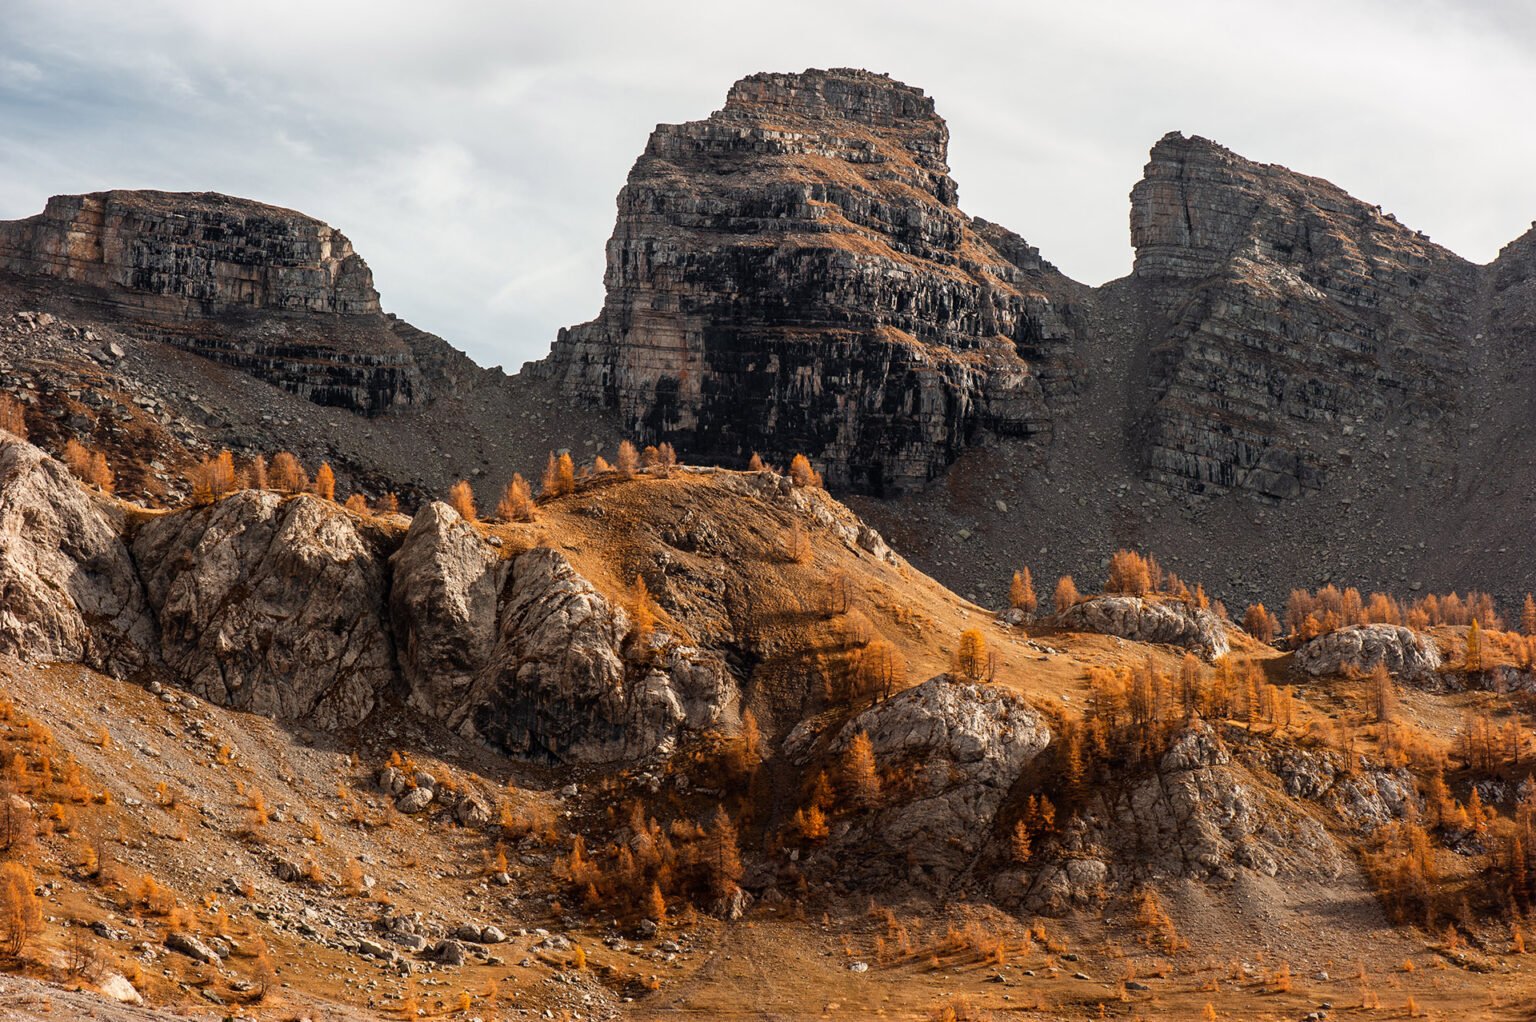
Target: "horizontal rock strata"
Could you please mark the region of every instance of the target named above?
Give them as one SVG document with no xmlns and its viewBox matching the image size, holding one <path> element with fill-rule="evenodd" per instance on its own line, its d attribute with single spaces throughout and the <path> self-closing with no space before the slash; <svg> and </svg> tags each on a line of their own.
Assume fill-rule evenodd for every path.
<svg viewBox="0 0 1536 1022">
<path fill-rule="evenodd" d="M 381 312 L 370 269 L 343 234 L 320 221 L 289 210 L 212 193 L 110 192 L 52 197 L 41 215 L 0 224 L 0 269 L 20 280 L 50 280 L 66 295 L 118 325 L 240 369 L 315 402 L 370 414 L 425 401 L 430 394 L 409 342 Z"/>
<path fill-rule="evenodd" d="M 832 483 L 875 493 L 893 493 L 931 480 L 982 433 L 1045 438 L 1053 426 L 1052 400 L 1072 393 L 1073 286 L 1019 237 L 961 213 L 946 163 L 948 130 L 921 91 L 864 71 L 836 70 L 749 77 L 733 86 L 724 108 L 704 121 L 657 127 L 619 198 L 618 222 L 608 248 L 607 299 L 598 320 L 561 332 L 550 357 L 531 371 L 557 378 L 574 398 L 618 410 L 625 427 L 642 437 L 673 442 L 696 458 L 740 464 L 754 451 L 781 461 L 802 450 L 823 464 Z"/>
</svg>

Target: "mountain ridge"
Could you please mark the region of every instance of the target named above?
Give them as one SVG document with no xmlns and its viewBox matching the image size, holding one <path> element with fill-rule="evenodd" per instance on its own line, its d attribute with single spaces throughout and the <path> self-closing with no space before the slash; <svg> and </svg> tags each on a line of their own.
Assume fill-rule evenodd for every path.
<svg viewBox="0 0 1536 1022">
<path fill-rule="evenodd" d="M 407 462 L 370 453 L 347 419 L 315 420 L 300 456 L 328 461 L 374 496 L 396 488 L 415 501 L 466 477 L 491 501 L 515 468 L 533 476 L 545 451 L 574 443 L 611 457 L 619 437 L 671 442 L 693 460 L 740 465 L 754 452 L 780 463 L 806 452 L 840 493 L 887 492 L 894 503 L 859 507 L 894 535 L 915 515 L 938 522 L 908 548 L 960 592 L 992 590 L 1021 560 L 1049 573 L 1092 572 L 1106 547 L 1147 545 L 1182 563 L 1200 554 L 1191 532 L 1206 526 L 1241 546 L 1258 521 L 1330 537 L 1323 551 L 1264 565 L 1265 578 L 1223 585 L 1229 599 L 1280 599 L 1289 587 L 1320 582 L 1351 562 L 1408 561 L 1371 581 L 1388 590 L 1447 583 L 1438 557 L 1414 551 L 1454 545 L 1426 516 L 1466 484 L 1457 468 L 1529 451 L 1530 331 L 1536 231 L 1512 240 L 1494 261 L 1477 268 L 1335 186 L 1275 164 L 1256 164 L 1205 138 L 1170 133 L 1156 143 L 1130 202 L 1138 255 L 1131 274 L 1093 289 L 1069 280 L 1017 234 L 959 210 L 944 159 L 948 131 L 931 98 L 886 76 L 849 70 L 749 76 L 709 119 L 656 129 L 624 192 L 609 255 L 609 299 L 597 320 L 562 332 L 548 357 L 510 378 L 480 369 L 446 343 L 387 316 L 365 330 L 403 361 L 377 370 L 406 384 L 358 385 L 342 333 L 295 358 L 246 357 L 214 315 L 150 322 L 169 342 L 310 396 L 317 373 L 352 375 L 344 402 L 415 453 Z M 246 421 L 236 429 L 189 428 L 188 458 L 219 445 L 269 452 L 292 442 Z M 1479 484 L 1490 506 L 1470 511 L 1493 536 L 1529 508 L 1512 479 Z M 959 500 L 955 464 L 980 460 L 1020 465 L 998 475 L 995 495 Z M 1500 543 L 1461 553 L 1486 566 L 1504 599 L 1517 598 L 1524 584 L 1496 555 Z M 415 440 L 451 414 L 471 458 Z M 1369 507 L 1380 542 L 1345 533 L 1319 499 L 1353 518 Z M 964 555 L 958 532 L 989 537 L 987 556 Z M 36 424 L 44 438 L 81 432 L 52 415 Z M 1017 508 L 1046 542 L 1029 543 L 1012 524 Z M 48 293 L 38 277 L 11 277 L 23 292 Z M 1257 539 L 1273 549 L 1279 533 L 1260 526 Z M 103 323 L 87 309 L 78 329 Z M 296 405 L 289 422 L 312 418 Z"/>
</svg>

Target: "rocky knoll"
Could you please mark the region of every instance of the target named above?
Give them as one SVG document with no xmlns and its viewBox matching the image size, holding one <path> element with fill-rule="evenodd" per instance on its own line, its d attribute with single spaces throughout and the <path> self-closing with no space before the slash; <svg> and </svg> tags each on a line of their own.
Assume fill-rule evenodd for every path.
<svg viewBox="0 0 1536 1022">
<path fill-rule="evenodd" d="M 51 283 L 54 294 L 74 301 L 86 320 L 101 319 L 235 367 L 318 403 L 371 414 L 427 400 L 429 388 L 413 348 L 416 339 L 396 330 L 396 323 L 381 313 L 370 270 L 345 236 L 322 222 L 293 211 L 212 193 L 114 191 L 52 198 L 41 215 L 0 224 L 0 267 L 17 287 Z"/>
<path fill-rule="evenodd" d="M 1212 612 L 1177 601 L 1155 600 L 1132 596 L 1103 596 L 1085 600 L 1056 615 L 1055 624 L 1064 629 L 1114 635 L 1136 641 L 1176 645 L 1195 651 L 1211 660 L 1229 653 L 1230 646 L 1224 623 Z"/>
<path fill-rule="evenodd" d="M 947 165 L 948 128 L 921 91 L 867 71 L 841 70 L 752 75 L 733 86 L 722 109 L 704 121 L 657 127 L 619 197 L 617 225 L 608 247 L 607 299 L 596 321 L 562 331 L 548 359 L 527 371 L 556 378 L 570 395 L 593 405 L 617 409 L 625 429 L 649 439 L 671 441 L 697 458 L 739 465 L 754 451 L 782 460 L 801 450 L 820 460 L 833 483 L 866 492 L 891 493 L 928 482 L 981 434 L 1049 437 L 1058 407 L 1072 392 L 1075 287 L 1020 238 L 960 212 Z"/>
<path fill-rule="evenodd" d="M 1318 488 L 1350 432 L 1401 433 L 1419 444 L 1444 444 L 1467 365 L 1468 312 L 1477 288 L 1476 267 L 1326 181 L 1246 160 L 1209 140 L 1171 133 L 1154 146 L 1143 178 L 1131 194 L 1131 234 L 1137 252 L 1133 279 L 1152 307 L 1140 330 L 1152 370 L 1153 400 L 1145 456 L 1148 475 L 1173 487 L 1194 490 L 1243 488 L 1272 498 L 1291 498 Z"/>
<path fill-rule="evenodd" d="M 735 685 L 719 658 L 659 635 L 643 648 L 627 641 L 631 626 L 625 610 L 606 599 L 561 553 L 540 547 L 506 559 L 446 504 L 432 503 L 417 514 L 399 550 L 392 557 L 391 615 L 409 702 L 419 710 L 518 756 L 564 761 L 601 762 L 641 757 L 671 746 L 684 731 L 716 724 L 736 701 Z"/>
<path fill-rule="evenodd" d="M 86 493 L 62 466 L 31 445 L 0 433 L 0 651 L 43 660 L 82 661 L 120 675 L 144 668 L 217 704 L 330 730 L 357 725 L 396 690 L 416 710 L 515 755 L 564 762 L 606 762 L 640 758 L 671 748 L 684 733 L 718 724 L 735 712 L 739 693 L 721 655 L 656 629 L 646 638 L 632 637 L 628 615 L 578 572 L 563 554 L 542 546 L 506 557 L 445 504 L 431 504 L 419 513 L 402 539 L 389 525 L 312 496 L 243 490 L 205 506 L 129 520 L 119 504 Z"/>
<path fill-rule="evenodd" d="M 1393 676 L 1402 680 L 1422 683 L 1433 679 L 1441 664 L 1441 658 L 1433 640 L 1407 627 L 1377 623 L 1344 627 L 1310 640 L 1297 651 L 1294 662 L 1298 671 L 1313 677 L 1335 676 L 1349 672 L 1366 673 L 1383 663 Z"/>
<path fill-rule="evenodd" d="M 561 761 L 612 762 L 669 750 L 685 729 L 699 730 L 720 721 L 736 700 L 735 685 L 719 657 L 675 641 L 659 630 L 646 642 L 626 641 L 631 625 L 624 609 L 610 602 L 557 551 L 539 548 L 516 557 L 496 631 L 496 644 L 482 664 L 466 700 L 458 705 L 452 718 L 464 731 L 516 755 Z"/>
<path fill-rule="evenodd" d="M 1351 868 L 1345 850 L 1311 813 L 1278 797 L 1236 760 L 1213 726 L 1197 720 L 1176 736 L 1147 774 L 1116 791 L 1098 794 L 1080 816 L 1068 823 L 1044 865 L 1025 882 L 1004 873 L 995 880 L 1001 894 L 1018 898 L 1032 910 L 1057 915 L 1102 896 L 1109 883 L 1175 878 L 1218 880 L 1278 878 L 1291 882 L 1333 880 Z"/>
</svg>

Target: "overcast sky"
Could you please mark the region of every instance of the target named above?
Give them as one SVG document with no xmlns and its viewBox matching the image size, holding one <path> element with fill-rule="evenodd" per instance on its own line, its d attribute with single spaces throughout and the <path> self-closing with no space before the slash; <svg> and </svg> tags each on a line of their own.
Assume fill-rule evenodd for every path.
<svg viewBox="0 0 1536 1022">
<path fill-rule="evenodd" d="M 731 81 L 753 71 L 854 65 L 888 73 L 933 95 L 951 130 L 951 162 L 963 209 L 1016 230 L 1071 276 L 1095 284 L 1129 271 L 1127 196 L 1154 141 L 1169 129 L 1209 136 L 1247 156 L 1331 179 L 1474 261 L 1488 261 L 1536 217 L 1536 4 L 1355 0 L 1264 2 L 942 2 L 803 0 L 683 2 L 292 2 L 0 0 L 0 219 L 35 214 L 50 194 L 127 187 L 223 191 L 301 210 L 341 228 L 371 264 L 386 308 L 468 350 L 479 362 L 512 368 L 542 355 L 559 327 L 592 318 L 602 302 L 603 245 L 612 228 L 615 195 L 654 124 L 703 118 L 721 105 Z"/>
</svg>

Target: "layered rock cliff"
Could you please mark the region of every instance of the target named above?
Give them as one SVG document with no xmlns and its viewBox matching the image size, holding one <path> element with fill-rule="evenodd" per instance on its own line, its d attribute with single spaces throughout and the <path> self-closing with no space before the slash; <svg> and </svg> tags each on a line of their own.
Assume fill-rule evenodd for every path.
<svg viewBox="0 0 1536 1022">
<path fill-rule="evenodd" d="M 1445 441 L 1469 362 L 1469 310 L 1477 290 L 1477 268 L 1336 186 L 1280 167 L 1252 163 L 1205 139 L 1173 133 L 1154 146 L 1144 177 L 1131 192 L 1131 232 L 1136 251 L 1134 278 L 1155 311 L 1140 327 L 1155 389 L 1144 466 L 1150 479 L 1191 491 L 1243 488 L 1273 498 L 1290 498 L 1321 487 L 1338 432 L 1405 433 L 1421 444 Z"/>
<path fill-rule="evenodd" d="M 240 369 L 312 401 L 370 414 L 426 401 L 430 382 L 416 361 L 413 338 L 396 331 L 396 322 L 382 315 L 369 268 L 344 235 L 320 221 L 289 210 L 212 193 L 111 191 L 51 198 L 42 213 L 20 221 L 0 222 L 0 269 L 20 286 L 44 281 L 86 310 L 85 318 L 99 318 Z"/>
<path fill-rule="evenodd" d="M 867 71 L 813 71 L 745 77 L 708 120 L 657 127 L 621 193 L 605 279 L 607 299 L 597 320 L 562 331 L 546 361 L 529 366 L 590 406 L 616 409 L 624 428 L 649 440 L 669 440 L 693 458 L 731 463 L 756 450 L 780 459 L 797 450 L 814 456 L 834 486 L 880 494 L 919 488 L 968 447 L 1007 437 L 1061 441 L 1105 422 L 1136 450 L 1137 475 L 1175 493 L 1217 495 L 1235 490 L 1284 501 L 1321 488 L 1330 472 L 1354 463 L 1336 436 L 1373 433 L 1437 451 L 1453 444 L 1490 292 L 1505 305 L 1530 306 L 1522 244 L 1512 245 L 1495 269 L 1482 270 L 1328 182 L 1247 160 L 1206 139 L 1172 133 L 1157 143 L 1130 200 L 1134 273 L 1095 290 L 1071 282 L 1014 234 L 960 212 L 946 162 L 947 128 L 921 91 Z M 1074 395 L 1124 360 L 1141 378 L 1094 395 L 1098 418 L 1082 423 L 1073 415 Z M 1085 362 L 1085 351 L 1108 342 L 1117 349 Z"/>
<path fill-rule="evenodd" d="M 616 410 L 627 430 L 647 440 L 672 442 L 698 459 L 741 464 L 755 451 L 780 460 L 802 451 L 820 461 L 833 484 L 874 493 L 899 492 L 934 479 L 979 434 L 1046 438 L 1073 389 L 1076 287 L 1009 231 L 962 214 L 946 164 L 948 129 L 924 93 L 880 75 L 846 69 L 748 76 L 731 89 L 724 108 L 704 121 L 657 127 L 619 197 L 617 225 L 608 247 L 607 299 L 597 320 L 562 332 L 549 357 L 529 371 L 558 379 L 570 396 Z"/>
</svg>

